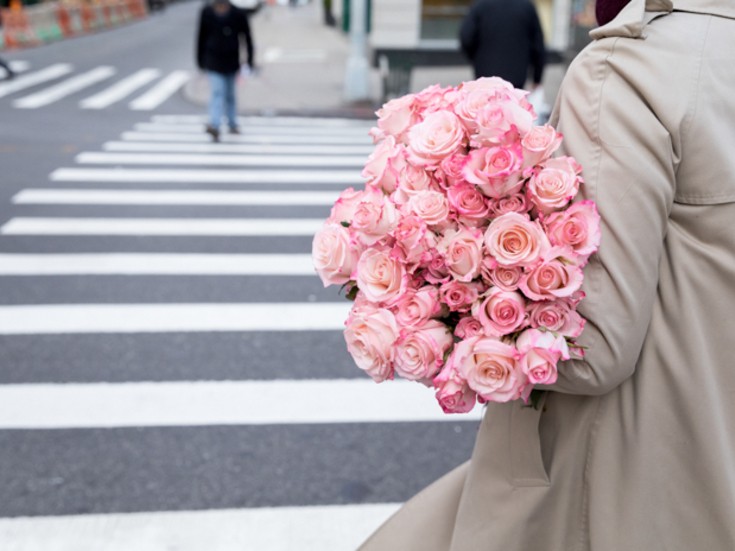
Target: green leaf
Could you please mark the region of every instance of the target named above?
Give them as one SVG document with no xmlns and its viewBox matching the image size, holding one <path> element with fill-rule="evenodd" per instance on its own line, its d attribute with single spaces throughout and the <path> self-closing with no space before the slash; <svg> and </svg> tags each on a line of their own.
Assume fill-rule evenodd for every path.
<svg viewBox="0 0 735 551">
<path fill-rule="evenodd" d="M 349 221 L 343 221 L 340 223 L 343 227 L 348 228 L 352 225 L 351 224 Z"/>
</svg>

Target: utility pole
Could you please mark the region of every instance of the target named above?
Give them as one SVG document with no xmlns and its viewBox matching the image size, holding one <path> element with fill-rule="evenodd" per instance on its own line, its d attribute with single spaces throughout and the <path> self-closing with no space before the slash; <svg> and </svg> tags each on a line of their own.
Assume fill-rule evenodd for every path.
<svg viewBox="0 0 735 551">
<path fill-rule="evenodd" d="M 369 99 L 369 66 L 367 56 L 366 9 L 366 0 L 351 0 L 350 7 L 350 53 L 347 63 L 345 78 L 345 99 L 351 102 L 360 101 Z"/>
</svg>

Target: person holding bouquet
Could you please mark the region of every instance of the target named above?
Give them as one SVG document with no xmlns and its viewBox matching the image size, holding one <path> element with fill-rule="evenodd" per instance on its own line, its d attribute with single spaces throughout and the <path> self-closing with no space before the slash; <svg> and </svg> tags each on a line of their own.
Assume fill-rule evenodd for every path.
<svg viewBox="0 0 735 551">
<path fill-rule="evenodd" d="M 517 401 L 488 402 L 472 458 L 413 498 L 359 549 L 363 551 L 678 551 L 735 549 L 735 342 L 731 323 L 735 306 L 735 233 L 731 228 L 735 215 L 735 158 L 731 151 L 735 135 L 735 73 L 730 65 L 735 56 L 735 3 L 706 0 L 597 0 L 598 28 L 590 33 L 594 40 L 572 63 L 562 85 L 551 122 L 564 137 L 560 151 L 580 162 L 583 180 L 578 199 L 595 201 L 601 218 L 601 243 L 584 269 L 583 298 L 577 309 L 587 322 L 577 341 L 585 356 L 560 360 L 555 382 L 535 387 L 544 392 L 534 408 Z"/>
</svg>

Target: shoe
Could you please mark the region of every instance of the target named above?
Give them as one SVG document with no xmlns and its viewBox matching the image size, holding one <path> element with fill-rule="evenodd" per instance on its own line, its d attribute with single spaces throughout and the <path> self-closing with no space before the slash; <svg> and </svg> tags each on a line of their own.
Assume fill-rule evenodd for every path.
<svg viewBox="0 0 735 551">
<path fill-rule="evenodd" d="M 215 142 L 219 142 L 219 134 L 220 134 L 218 129 L 211 125 L 207 125 L 205 129 L 205 132 L 211 136 L 214 143 Z"/>
<path fill-rule="evenodd" d="M 234 126 L 230 126 L 232 127 L 229 127 L 229 133 L 235 135 L 240 135 L 241 133 L 239 127 Z"/>
</svg>

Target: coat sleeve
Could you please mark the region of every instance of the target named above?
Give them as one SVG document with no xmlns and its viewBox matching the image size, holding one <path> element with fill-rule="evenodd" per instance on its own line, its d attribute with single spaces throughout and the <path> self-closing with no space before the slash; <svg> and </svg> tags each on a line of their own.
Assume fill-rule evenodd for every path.
<svg viewBox="0 0 735 551">
<path fill-rule="evenodd" d="M 241 19 L 242 19 L 241 30 L 241 34 L 245 41 L 247 56 L 247 63 L 249 67 L 254 68 L 254 47 L 249 23 L 249 19 L 247 15 L 243 12 Z"/>
<path fill-rule="evenodd" d="M 463 20 L 460 29 L 460 45 L 463 52 L 471 62 L 474 58 L 478 47 L 479 30 L 478 13 L 477 4 L 473 4 Z"/>
<path fill-rule="evenodd" d="M 615 54 L 615 39 L 608 39 L 602 44 L 594 43 L 575 60 L 566 77 L 551 121 L 564 136 L 563 153 L 577 158 L 583 169 L 582 198 L 596 201 L 602 220 L 600 249 L 586 267 L 583 289 L 586 294 L 578 309 L 588 322 L 577 342 L 587 348 L 584 359 L 560 362 L 558 383 L 545 388 L 558 392 L 583 395 L 601 395 L 610 391 L 634 374 L 652 314 L 657 292 L 660 261 L 675 189 L 675 167 L 678 157 L 673 152 L 672 135 L 652 109 L 649 93 L 639 87 L 631 76 L 636 71 L 628 65 L 636 63 L 634 54 Z"/>
<path fill-rule="evenodd" d="M 204 9 L 200 13 L 198 30 L 197 43 L 197 64 L 200 69 L 205 70 L 204 51 L 207 38 L 205 15 Z"/>
</svg>

